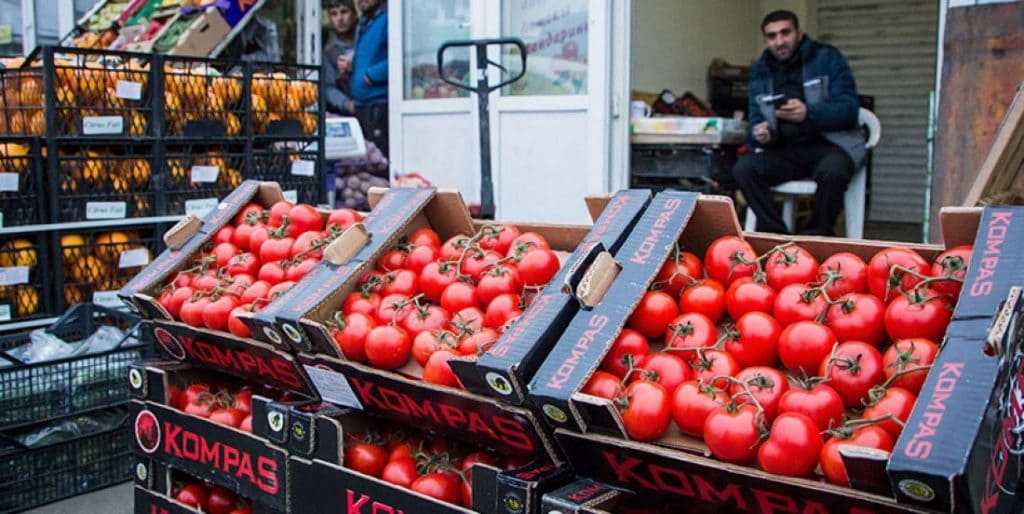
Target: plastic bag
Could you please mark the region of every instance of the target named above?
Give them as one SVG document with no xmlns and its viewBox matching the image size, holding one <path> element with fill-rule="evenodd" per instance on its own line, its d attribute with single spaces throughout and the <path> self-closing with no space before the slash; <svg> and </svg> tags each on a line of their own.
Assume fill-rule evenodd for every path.
<svg viewBox="0 0 1024 514">
<path fill-rule="evenodd" d="M 102 326 L 81 343 L 83 347 L 81 354 L 85 354 L 102 353 L 117 348 L 125 336 L 124 332 L 115 327 L 109 326 Z"/>
</svg>

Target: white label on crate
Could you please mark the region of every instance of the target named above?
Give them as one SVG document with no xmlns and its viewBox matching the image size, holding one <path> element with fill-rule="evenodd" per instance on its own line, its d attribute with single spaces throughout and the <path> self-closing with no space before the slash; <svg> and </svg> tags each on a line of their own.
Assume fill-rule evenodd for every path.
<svg viewBox="0 0 1024 514">
<path fill-rule="evenodd" d="M 122 251 L 120 254 L 119 263 L 119 268 L 127 268 L 143 266 L 148 264 L 150 255 L 148 249 L 144 248 L 139 248 Z"/>
<path fill-rule="evenodd" d="M 127 307 L 118 295 L 118 291 L 95 291 L 92 296 L 92 303 L 105 307 L 120 309 Z"/>
<path fill-rule="evenodd" d="M 18 173 L 2 172 L 4 173 L 0 173 L 0 192 L 17 192 L 19 188 L 20 177 Z"/>
<path fill-rule="evenodd" d="M 298 202 L 298 195 L 297 190 L 288 190 L 283 192 L 283 196 L 285 200 L 294 204 Z"/>
<path fill-rule="evenodd" d="M 123 99 L 134 100 L 140 100 L 142 96 L 142 83 L 131 81 L 118 80 L 116 87 L 116 96 Z"/>
<path fill-rule="evenodd" d="M 315 173 L 315 164 L 313 161 L 303 160 L 294 160 L 291 165 L 291 174 L 297 176 L 313 177 Z"/>
<path fill-rule="evenodd" d="M 195 215 L 199 217 L 202 217 L 217 207 L 219 200 L 216 198 L 203 198 L 205 199 L 187 200 L 185 203 L 185 215 Z"/>
<path fill-rule="evenodd" d="M 0 212 L 0 227 L 3 227 L 3 214 L 4 213 Z"/>
<path fill-rule="evenodd" d="M 193 183 L 216 183 L 219 175 L 219 166 L 194 165 L 191 169 L 191 179 Z"/>
<path fill-rule="evenodd" d="M 9 304 L 0 305 L 0 321 L 11 321 L 11 307 Z"/>
<path fill-rule="evenodd" d="M 127 206 L 126 202 L 87 202 L 86 207 L 86 220 L 103 219 L 116 219 L 125 218 L 127 214 Z"/>
<path fill-rule="evenodd" d="M 124 120 L 122 116 L 92 116 L 83 118 L 83 134 L 88 135 L 113 134 L 122 134 L 124 131 Z"/>
<path fill-rule="evenodd" d="M 29 279 L 29 266 L 15 266 L 13 267 L 4 267 L 0 268 L 0 286 L 6 286 L 24 284 L 28 283 Z"/>
</svg>

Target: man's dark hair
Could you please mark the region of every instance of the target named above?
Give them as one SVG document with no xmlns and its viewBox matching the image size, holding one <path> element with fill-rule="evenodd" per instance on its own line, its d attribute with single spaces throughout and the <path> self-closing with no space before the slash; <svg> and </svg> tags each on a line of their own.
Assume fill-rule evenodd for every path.
<svg viewBox="0 0 1024 514">
<path fill-rule="evenodd" d="M 354 0 L 327 0 L 327 9 L 338 7 L 346 7 L 355 12 Z"/>
<path fill-rule="evenodd" d="M 795 29 L 799 29 L 799 23 L 797 15 L 791 11 L 787 10 L 776 10 L 767 14 L 763 19 L 761 23 L 761 30 L 763 32 L 766 25 L 775 22 L 791 20 L 793 23 Z"/>
</svg>

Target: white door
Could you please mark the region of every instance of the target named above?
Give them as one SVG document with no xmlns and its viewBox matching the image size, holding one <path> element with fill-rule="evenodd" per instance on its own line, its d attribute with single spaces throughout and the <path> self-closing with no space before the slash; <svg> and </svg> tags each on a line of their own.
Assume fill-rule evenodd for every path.
<svg viewBox="0 0 1024 514">
<path fill-rule="evenodd" d="M 612 45 L 609 17 L 612 2 L 605 0 L 529 0 L 461 1 L 467 7 L 460 19 L 466 21 L 469 38 L 519 37 L 528 46 L 526 77 L 490 95 L 491 161 L 497 219 L 577 223 L 590 221 L 582 199 L 586 194 L 606 192 L 623 182 L 612 174 L 610 143 L 613 133 L 610 52 Z M 460 27 L 450 19 L 441 20 L 458 9 L 433 15 L 415 10 L 460 3 L 456 0 L 414 2 L 408 0 L 391 3 L 390 58 L 402 60 L 402 67 L 392 66 L 391 80 L 402 80 L 402 90 L 391 89 L 392 171 L 397 174 L 417 172 L 438 186 L 458 188 L 470 203 L 479 201 L 480 174 L 476 97 L 443 98 L 429 100 L 412 97 L 427 96 L 449 97 L 458 89 L 430 89 L 417 78 L 436 71 L 436 49 L 444 39 L 423 33 L 439 34 L 438 26 Z M 518 57 L 494 48 L 488 57 L 514 72 L 519 69 Z M 466 81 L 475 80 L 474 57 L 466 53 Z M 487 74 L 493 85 L 507 77 L 492 67 Z"/>
</svg>

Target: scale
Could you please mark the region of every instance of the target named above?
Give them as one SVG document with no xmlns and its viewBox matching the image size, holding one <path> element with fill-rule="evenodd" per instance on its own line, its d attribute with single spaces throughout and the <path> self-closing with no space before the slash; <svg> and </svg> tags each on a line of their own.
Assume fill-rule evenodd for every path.
<svg viewBox="0 0 1024 514">
<path fill-rule="evenodd" d="M 358 120 L 354 117 L 330 117 L 325 119 L 324 160 L 337 160 L 359 158 L 366 156 L 366 143 Z"/>
</svg>

